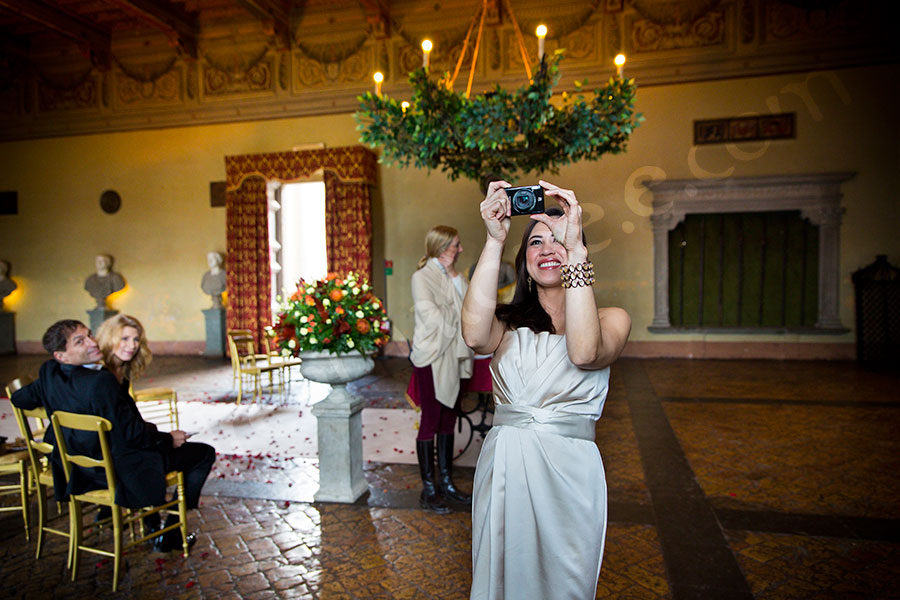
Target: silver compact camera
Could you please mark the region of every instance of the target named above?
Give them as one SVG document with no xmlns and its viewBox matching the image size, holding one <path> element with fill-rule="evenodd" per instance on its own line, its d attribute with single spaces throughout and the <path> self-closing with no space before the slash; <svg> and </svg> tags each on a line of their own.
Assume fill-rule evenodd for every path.
<svg viewBox="0 0 900 600">
<path fill-rule="evenodd" d="M 527 186 L 504 188 L 511 203 L 511 216 L 545 213 L 544 200 L 544 193 L 543 188 L 539 185 Z"/>
</svg>

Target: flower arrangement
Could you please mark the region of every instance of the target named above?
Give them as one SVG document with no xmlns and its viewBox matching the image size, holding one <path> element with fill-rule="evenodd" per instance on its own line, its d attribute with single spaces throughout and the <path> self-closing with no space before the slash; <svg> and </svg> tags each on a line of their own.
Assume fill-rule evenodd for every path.
<svg viewBox="0 0 900 600">
<path fill-rule="evenodd" d="M 346 276 L 342 277 L 335 273 L 330 273 L 323 279 L 310 283 L 300 280 L 297 291 L 282 301 L 277 319 L 273 329 L 282 354 L 296 356 L 305 351 L 325 351 L 335 354 L 358 352 L 369 355 L 386 344 L 390 337 L 390 325 L 382 301 L 374 295 L 368 282 L 350 271 Z"/>
</svg>

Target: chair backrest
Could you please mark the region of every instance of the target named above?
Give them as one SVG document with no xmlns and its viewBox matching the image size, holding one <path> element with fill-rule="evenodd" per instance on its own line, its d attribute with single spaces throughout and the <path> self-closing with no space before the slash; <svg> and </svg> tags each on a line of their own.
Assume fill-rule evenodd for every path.
<svg viewBox="0 0 900 600">
<path fill-rule="evenodd" d="M 158 387 L 132 391 L 132 395 L 144 420 L 166 428 L 170 431 L 179 429 L 179 419 L 177 401 L 177 394 L 173 388 Z"/>
<path fill-rule="evenodd" d="M 249 330 L 229 330 L 227 333 L 233 366 L 237 369 L 244 360 L 255 361 L 256 355 L 254 338 Z"/>
<path fill-rule="evenodd" d="M 21 409 L 13 405 L 13 411 L 28 454 L 34 480 L 39 483 L 43 473 L 48 476 L 44 479 L 49 479 L 49 463 L 47 457 L 53 452 L 53 445 L 43 441 L 44 434 L 49 427 L 49 420 L 45 408 L 41 407 L 33 409 Z M 26 375 L 9 382 L 6 386 L 7 396 L 11 398 L 12 394 L 31 383 L 32 379 Z M 33 423 L 28 423 L 30 418 Z"/>
<path fill-rule="evenodd" d="M 23 409 L 13 406 L 13 410 L 21 433 L 25 443 L 35 481 L 40 482 L 41 474 L 49 472 L 49 464 L 46 459 L 53 451 L 53 446 L 42 440 L 46 427 L 33 429 L 27 419 L 31 418 L 37 422 L 44 423 L 49 421 L 45 410 L 42 406 L 34 409 Z"/>
<path fill-rule="evenodd" d="M 110 421 L 100 416 L 71 413 L 64 411 L 55 411 L 51 416 L 51 421 L 57 441 L 57 446 L 67 482 L 71 477 L 73 467 L 77 465 L 84 468 L 99 468 L 104 470 L 111 499 L 115 499 L 115 478 L 111 452 L 108 437 L 108 433 L 112 428 Z M 69 454 L 62 431 L 64 428 L 82 431 L 95 432 L 98 436 L 101 449 L 101 459 L 85 455 Z"/>
</svg>

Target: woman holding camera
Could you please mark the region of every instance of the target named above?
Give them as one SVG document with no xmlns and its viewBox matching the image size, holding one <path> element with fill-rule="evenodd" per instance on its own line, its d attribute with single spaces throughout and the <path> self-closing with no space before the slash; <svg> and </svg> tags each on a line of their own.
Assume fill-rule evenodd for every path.
<svg viewBox="0 0 900 600">
<path fill-rule="evenodd" d="M 414 367 L 410 389 L 421 410 L 421 418 L 416 443 L 416 449 L 423 486 L 420 502 L 422 508 L 441 514 L 451 511 L 443 498 L 466 504 L 471 503 L 471 497 L 456 488 L 451 478 L 454 444 L 453 428 L 457 417 L 457 405 L 460 394 L 460 379 L 468 379 L 472 374 L 473 354 L 462 339 L 460 320 L 462 301 L 467 289 L 465 278 L 456 271 L 455 263 L 462 250 L 457 229 L 439 224 L 428 232 L 425 239 L 426 255 L 421 258 L 411 281 L 415 320 L 410 359 Z M 434 472 L 435 436 L 437 440 L 438 477 Z"/>
<path fill-rule="evenodd" d="M 463 335 L 468 345 L 480 354 L 495 353 L 491 365 L 495 398 L 494 425 L 485 439 L 477 464 L 473 496 L 473 575 L 471 598 L 594 598 L 606 533 L 606 484 L 602 462 L 594 437 L 608 388 L 609 366 L 620 355 L 630 332 L 631 319 L 622 308 L 597 308 L 592 288 L 593 271 L 582 230 L 582 209 L 573 192 L 543 181 L 539 182 L 548 201 L 555 199 L 561 205 L 531 216 L 516 257 L 517 287 L 511 304 L 497 306 L 496 295 L 500 262 L 510 225 L 511 208 L 507 181 L 492 182 L 479 209 L 487 230 L 487 239 L 463 305 Z"/>
</svg>

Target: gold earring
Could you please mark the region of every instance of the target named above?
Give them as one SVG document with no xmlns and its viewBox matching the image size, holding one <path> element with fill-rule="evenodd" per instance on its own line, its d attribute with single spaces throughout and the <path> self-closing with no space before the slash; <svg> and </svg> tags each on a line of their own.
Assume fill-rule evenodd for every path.
<svg viewBox="0 0 900 600">
<path fill-rule="evenodd" d="M 527 282 L 529 293 L 533 292 L 533 288 L 532 287 L 533 281 L 530 275 L 527 278 Z"/>
</svg>

